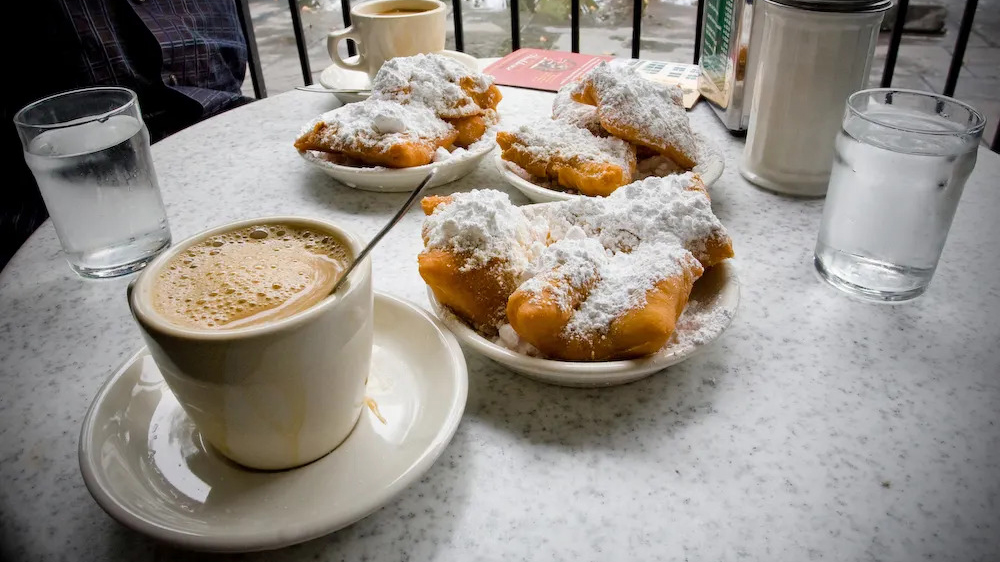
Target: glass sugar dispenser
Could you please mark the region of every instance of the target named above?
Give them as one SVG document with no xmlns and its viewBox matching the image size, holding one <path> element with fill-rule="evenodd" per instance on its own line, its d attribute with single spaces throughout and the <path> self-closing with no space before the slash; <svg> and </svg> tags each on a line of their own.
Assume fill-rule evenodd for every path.
<svg viewBox="0 0 1000 562">
<path fill-rule="evenodd" d="M 834 156 L 834 142 L 843 117 L 846 100 L 850 94 L 866 87 L 880 24 L 892 0 L 763 0 L 764 18 L 756 80 L 750 113 L 747 141 L 739 171 L 749 181 L 768 190 L 798 196 L 821 196 L 826 193 Z"/>
</svg>

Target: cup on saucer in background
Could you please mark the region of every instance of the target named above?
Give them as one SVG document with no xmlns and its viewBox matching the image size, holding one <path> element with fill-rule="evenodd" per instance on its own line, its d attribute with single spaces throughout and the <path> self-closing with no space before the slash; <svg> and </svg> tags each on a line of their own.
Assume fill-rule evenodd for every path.
<svg viewBox="0 0 1000 562">
<path fill-rule="evenodd" d="M 293 468 L 313 461 L 332 451 L 351 433 L 361 413 L 371 361 L 373 334 L 373 298 L 370 261 L 360 264 L 333 296 L 331 289 L 364 245 L 356 236 L 326 221 L 294 217 L 270 217 L 236 222 L 195 235 L 157 257 L 128 289 L 128 304 L 153 357 L 168 386 L 207 442 L 231 460 L 251 468 L 269 470 Z"/>
<path fill-rule="evenodd" d="M 352 25 L 346 29 L 332 32 L 328 36 L 327 43 L 329 55 L 335 64 L 345 69 L 366 72 L 372 79 L 385 61 L 393 58 L 444 51 L 446 12 L 445 5 L 437 0 L 374 0 L 354 6 L 350 11 Z M 337 48 L 343 39 L 353 39 L 358 45 L 359 55 L 355 61 L 349 63 L 341 57 Z"/>
</svg>

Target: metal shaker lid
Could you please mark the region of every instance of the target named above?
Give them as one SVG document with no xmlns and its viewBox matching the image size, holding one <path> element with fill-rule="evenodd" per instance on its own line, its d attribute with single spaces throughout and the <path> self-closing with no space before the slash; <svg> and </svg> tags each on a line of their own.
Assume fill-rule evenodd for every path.
<svg viewBox="0 0 1000 562">
<path fill-rule="evenodd" d="M 844 13 L 873 12 L 880 12 L 886 10 L 892 6 L 892 0 L 766 0 L 775 4 L 812 11 Z"/>
</svg>

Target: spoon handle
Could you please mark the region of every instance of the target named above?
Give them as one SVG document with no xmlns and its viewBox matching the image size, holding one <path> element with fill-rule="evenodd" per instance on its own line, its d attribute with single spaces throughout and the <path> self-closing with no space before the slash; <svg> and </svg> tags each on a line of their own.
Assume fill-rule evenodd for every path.
<svg viewBox="0 0 1000 562">
<path fill-rule="evenodd" d="M 389 221 L 371 240 L 352 262 L 346 271 L 336 283 L 331 291 L 331 294 L 335 293 L 358 264 L 362 262 L 382 238 L 400 221 L 435 175 L 436 169 L 432 169 L 417 187 L 412 192 L 404 204 Z"/>
</svg>

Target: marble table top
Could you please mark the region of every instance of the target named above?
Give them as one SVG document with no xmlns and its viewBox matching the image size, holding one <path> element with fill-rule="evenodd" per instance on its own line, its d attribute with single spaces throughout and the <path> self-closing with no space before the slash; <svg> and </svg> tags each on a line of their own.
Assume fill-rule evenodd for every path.
<svg viewBox="0 0 1000 562">
<path fill-rule="evenodd" d="M 725 152 L 727 170 L 712 190 L 714 207 L 734 239 L 744 298 L 733 326 L 706 353 L 639 382 L 616 388 L 584 390 L 547 386 L 518 376 L 466 349 L 471 387 L 465 416 L 452 443 L 423 479 L 381 510 L 338 533 L 279 551 L 233 558 L 256 560 L 738 560 L 1000 560 L 1000 250 L 1000 157 L 983 149 L 960 206 L 937 274 L 925 296 L 902 306 L 884 306 L 855 301 L 818 280 L 811 261 L 823 201 L 786 198 L 755 189 L 735 171 L 743 142 L 731 138 L 703 104 L 691 113 L 696 126 Z M 123 296 L 128 279 L 89 282 L 76 277 L 63 260 L 50 222 L 39 229 L 0 275 L 0 560 L 185 560 L 201 557 L 157 543 L 117 524 L 100 509 L 85 489 L 76 457 L 80 426 L 91 400 L 110 372 L 142 345 Z M 303 123 L 338 103 L 329 95 L 293 91 L 245 106 L 187 129 L 152 147 L 174 240 L 234 219 L 271 214 L 304 214 L 332 219 L 371 237 L 403 200 L 406 194 L 371 194 L 343 186 L 303 163 L 290 144 Z M 373 253 L 375 288 L 428 306 L 414 257 L 421 248 L 419 210 L 415 208 Z M 510 123 L 547 117 L 551 94 L 506 88 L 501 111 Z M 504 184 L 487 158 L 474 174 L 432 191 L 442 193 L 481 187 L 505 189 L 517 204 L 526 199 Z"/>
</svg>

